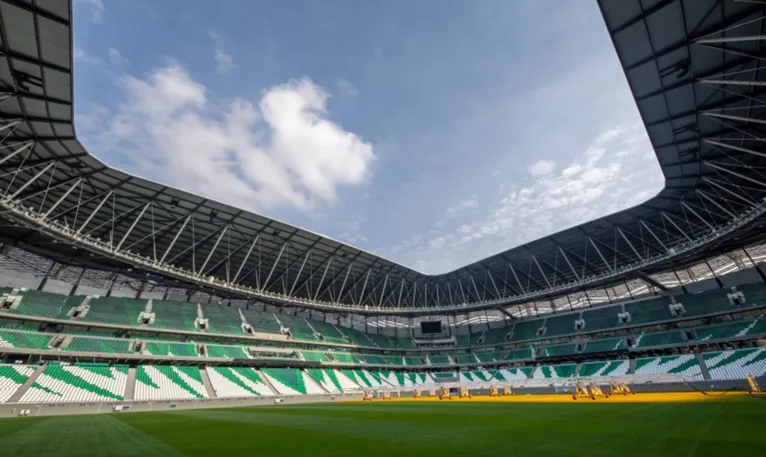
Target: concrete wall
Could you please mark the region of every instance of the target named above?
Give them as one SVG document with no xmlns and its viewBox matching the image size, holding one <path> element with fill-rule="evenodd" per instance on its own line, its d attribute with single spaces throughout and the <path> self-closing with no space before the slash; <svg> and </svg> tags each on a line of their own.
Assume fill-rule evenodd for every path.
<svg viewBox="0 0 766 457">
<path fill-rule="evenodd" d="M 350 394 L 289 396 L 269 397 L 235 398 L 220 398 L 189 400 L 159 401 L 137 401 L 89 403 L 29 404 L 25 403 L 7 404 L 0 404 L 0 418 L 19 416 L 21 410 L 30 410 L 29 416 L 45 416 L 83 414 L 125 414 L 126 412 L 114 413 L 114 407 L 120 405 L 130 405 L 130 412 L 144 412 L 218 408 L 245 407 L 275 405 L 278 399 L 284 404 L 318 403 L 338 401 L 361 400 L 363 393 L 348 393 Z"/>
</svg>

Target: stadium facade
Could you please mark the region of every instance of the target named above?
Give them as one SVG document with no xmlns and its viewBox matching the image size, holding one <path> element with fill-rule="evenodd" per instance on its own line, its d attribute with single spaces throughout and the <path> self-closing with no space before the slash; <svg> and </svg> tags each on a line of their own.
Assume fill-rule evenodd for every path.
<svg viewBox="0 0 766 457">
<path fill-rule="evenodd" d="M 730 0 L 599 1 L 599 5 L 665 178 L 665 188 L 645 203 L 502 252 L 446 274 L 430 276 L 322 235 L 117 170 L 92 156 L 77 139 L 73 119 L 73 63 L 71 2 L 0 0 L 0 175 L 2 218 L 0 268 L 5 288 L 0 320 L 0 352 L 9 360 L 90 360 L 111 366 L 4 367 L 15 388 L 3 401 L 53 401 L 47 391 L 25 385 L 48 379 L 47 390 L 75 387 L 104 399 L 128 398 L 118 391 L 132 378 L 135 399 L 173 398 L 161 384 L 185 399 L 217 395 L 221 392 L 323 394 L 360 388 L 433 385 L 441 378 L 465 383 L 634 374 L 683 375 L 695 380 L 728 380 L 749 373 L 766 375 L 765 351 L 755 346 L 765 333 L 766 273 L 763 229 L 766 209 L 766 156 L 762 144 L 766 105 L 760 99 L 766 79 L 761 64 L 765 8 L 761 3 Z M 109 378 L 117 390 L 94 390 L 93 375 Z"/>
</svg>

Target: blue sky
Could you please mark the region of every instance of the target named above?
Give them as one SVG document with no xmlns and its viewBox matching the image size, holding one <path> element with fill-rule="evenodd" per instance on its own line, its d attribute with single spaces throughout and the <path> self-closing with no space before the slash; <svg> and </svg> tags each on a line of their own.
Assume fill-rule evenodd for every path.
<svg viewBox="0 0 766 457">
<path fill-rule="evenodd" d="M 660 190 L 663 180 L 595 1 L 422 0 L 417 2 L 334 0 L 299 1 L 75 0 L 75 91 L 78 136 L 93 154 L 121 169 L 267 215 L 336 238 L 427 273 L 443 273 L 501 251 L 646 200 Z"/>
</svg>

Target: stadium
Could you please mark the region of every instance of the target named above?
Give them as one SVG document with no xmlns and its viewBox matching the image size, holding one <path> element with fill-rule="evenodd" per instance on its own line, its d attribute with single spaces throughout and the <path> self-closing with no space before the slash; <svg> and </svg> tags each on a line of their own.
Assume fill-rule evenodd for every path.
<svg viewBox="0 0 766 457">
<path fill-rule="evenodd" d="M 0 182 L 2 186 L 0 244 L 0 444 L 12 455 L 229 455 L 245 451 L 273 455 L 433 455 L 491 455 L 546 452 L 556 455 L 761 455 L 766 442 L 759 428 L 765 418 L 760 386 L 766 386 L 766 171 L 763 49 L 766 6 L 755 0 L 598 0 L 598 5 L 665 179 L 662 191 L 642 204 L 509 249 L 446 274 L 428 275 L 328 237 L 112 168 L 85 149 L 74 132 L 72 3 L 64 0 L 0 0 Z"/>
</svg>

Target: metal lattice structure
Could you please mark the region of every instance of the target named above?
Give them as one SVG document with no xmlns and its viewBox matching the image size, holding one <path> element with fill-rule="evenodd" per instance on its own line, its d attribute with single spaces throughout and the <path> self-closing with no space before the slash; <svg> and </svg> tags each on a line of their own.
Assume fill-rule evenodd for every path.
<svg viewBox="0 0 766 457">
<path fill-rule="evenodd" d="M 761 240 L 766 206 L 766 154 L 763 147 L 766 104 L 761 99 L 766 79 L 761 65 L 765 6 L 759 2 L 730 0 L 599 0 L 600 7 L 667 182 L 661 193 L 643 204 L 537 240 L 442 275 L 429 276 L 354 247 L 290 225 L 116 170 L 93 157 L 77 139 L 73 122 L 73 71 L 71 2 L 0 0 L 0 207 L 5 221 L 0 232 L 4 239 L 62 263 L 143 278 L 148 272 L 177 287 L 214 291 L 219 295 L 282 305 L 373 314 L 411 314 L 495 308 L 505 310 L 511 304 L 548 303 L 594 288 L 616 288 L 635 279 L 663 288 L 654 276 Z"/>
</svg>

